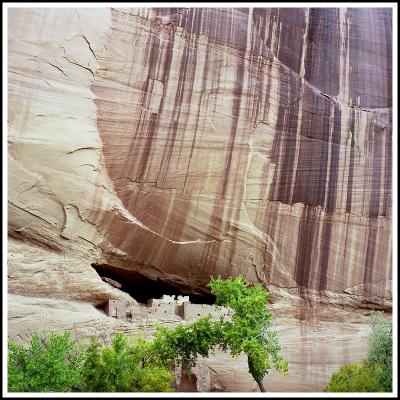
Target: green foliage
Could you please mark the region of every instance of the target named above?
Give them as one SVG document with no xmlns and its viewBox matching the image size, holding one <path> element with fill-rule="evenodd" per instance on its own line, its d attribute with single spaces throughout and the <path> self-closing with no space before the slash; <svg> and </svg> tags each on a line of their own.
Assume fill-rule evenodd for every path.
<svg viewBox="0 0 400 400">
<path fill-rule="evenodd" d="M 362 363 L 357 363 L 345 365 L 332 375 L 325 389 L 326 392 L 392 392 L 392 332 L 391 323 L 383 318 L 382 313 L 374 313 L 370 318 L 369 322 L 371 330 L 369 337 L 370 347 L 367 357 Z"/>
<path fill-rule="evenodd" d="M 280 354 L 281 348 L 277 335 L 272 326 L 273 318 L 272 314 L 267 310 L 268 304 L 268 300 L 271 295 L 259 284 L 252 286 L 243 281 L 241 277 L 224 280 L 220 278 L 212 279 L 209 284 L 212 292 L 216 297 L 216 304 L 230 307 L 233 311 L 231 321 L 224 321 L 221 327 L 223 338 L 223 346 L 234 356 L 242 352 L 246 353 L 248 358 L 249 371 L 256 381 L 261 381 L 271 368 L 286 374 L 288 370 L 288 364 Z"/>
<path fill-rule="evenodd" d="M 374 364 L 358 363 L 351 363 L 353 364 L 348 364 L 342 367 L 332 375 L 324 391 L 327 392 L 382 392 L 383 389 L 379 382 L 379 367 L 372 365 Z"/>
<path fill-rule="evenodd" d="M 200 319 L 192 324 L 184 325 L 180 324 L 175 330 L 163 327 L 159 327 L 156 332 L 155 346 L 166 362 L 182 364 L 190 370 L 196 363 L 198 356 L 208 357 L 212 349 L 219 348 L 224 351 L 229 351 L 233 357 L 243 353 L 247 354 L 248 359 L 249 371 L 257 382 L 261 381 L 272 367 L 285 374 L 288 369 L 288 364 L 279 353 L 281 349 L 276 333 L 272 327 L 272 315 L 267 309 L 270 293 L 265 291 L 261 285 L 250 286 L 243 281 L 241 277 L 224 280 L 220 278 L 212 279 L 209 284 L 212 292 L 216 297 L 216 304 L 231 307 L 232 312 L 229 320 L 221 317 L 219 321 L 212 321 L 210 316 Z"/>
<path fill-rule="evenodd" d="M 8 359 L 8 390 L 11 392 L 66 392 L 71 391 L 78 387 L 80 380 L 80 368 L 83 359 L 82 354 L 78 351 L 76 342 L 70 339 L 68 331 L 63 334 L 52 333 L 50 336 L 41 336 L 34 334 L 31 338 L 30 343 L 28 348 L 9 342 L 8 346 L 9 350 Z"/>
<path fill-rule="evenodd" d="M 111 343 L 111 347 L 102 348 L 101 344 L 93 338 L 91 345 L 87 348 L 85 360 L 82 373 L 82 391 L 91 392 L 165 392 L 172 391 L 171 384 L 174 377 L 173 373 L 168 369 L 164 365 L 154 351 L 151 343 L 142 339 L 137 340 L 134 345 L 128 345 L 128 338 L 122 333 L 118 333 L 112 337 Z"/>
<path fill-rule="evenodd" d="M 279 353 L 281 349 L 277 335 L 272 326 L 272 315 L 267 309 L 270 293 L 266 292 L 261 285 L 250 286 L 239 277 L 235 279 L 212 279 L 209 285 L 217 300 L 217 304 L 229 307 L 232 311 L 229 320 L 222 317 L 218 321 L 214 321 L 208 316 L 188 325 L 180 324 L 174 329 L 158 326 L 153 342 L 138 338 L 133 344 L 128 344 L 128 339 L 123 333 L 118 333 L 111 338 L 111 346 L 104 346 L 94 337 L 89 345 L 78 351 L 76 342 L 72 341 L 67 332 L 63 335 L 52 334 L 49 339 L 44 340 L 33 334 L 29 349 L 10 343 L 8 370 L 10 391 L 42 392 L 51 391 L 65 392 L 72 391 L 99 392 L 171 392 L 174 375 L 169 368 L 176 363 L 181 364 L 189 371 L 196 363 L 198 356 L 207 357 L 217 348 L 227 352 L 234 356 L 244 353 L 248 356 L 249 371 L 262 389 L 261 381 L 271 368 L 286 373 L 289 366 Z"/>
<path fill-rule="evenodd" d="M 191 368 L 195 366 L 198 356 L 208 357 L 210 352 L 216 346 L 220 343 L 220 336 L 219 327 L 211 321 L 211 317 L 207 316 L 198 320 L 194 323 L 185 325 L 181 323 L 174 329 L 158 326 L 155 335 L 154 348 L 164 361 L 165 365 L 171 365 L 175 363 L 184 365 L 189 372 Z"/>
<path fill-rule="evenodd" d="M 384 318 L 382 313 L 375 313 L 370 317 L 369 324 L 370 322 L 371 333 L 369 337 L 370 347 L 366 362 L 370 364 L 375 364 L 380 366 L 378 376 L 379 382 L 385 392 L 392 392 L 392 330 L 391 323 Z"/>
<path fill-rule="evenodd" d="M 122 333 L 118 333 L 111 338 L 111 347 L 103 346 L 94 336 L 89 346 L 78 348 L 77 342 L 70 339 L 69 333 L 65 332 L 62 336 L 54 332 L 48 337 L 41 337 L 37 334 L 33 335 L 28 348 L 9 342 L 8 371 L 8 391 L 13 392 L 69 392 L 74 391 L 97 392 L 169 392 L 173 390 L 171 385 L 175 375 L 165 365 L 155 350 L 152 342 L 141 339 L 137 339 L 133 345 L 129 345 L 127 337 Z"/>
</svg>

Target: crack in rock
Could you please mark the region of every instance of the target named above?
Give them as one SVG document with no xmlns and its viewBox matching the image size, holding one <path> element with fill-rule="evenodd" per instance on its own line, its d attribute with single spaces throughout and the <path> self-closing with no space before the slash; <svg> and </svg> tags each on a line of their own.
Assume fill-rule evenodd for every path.
<svg viewBox="0 0 400 400">
<path fill-rule="evenodd" d="M 101 149 L 100 147 L 88 146 L 86 147 L 81 147 L 68 152 L 65 154 L 72 154 L 79 151 L 84 150 L 97 150 Z"/>
<path fill-rule="evenodd" d="M 63 69 L 52 63 L 47 61 L 44 62 L 52 66 L 61 72 L 64 76 L 68 78 L 68 76 L 64 71 Z"/>
</svg>

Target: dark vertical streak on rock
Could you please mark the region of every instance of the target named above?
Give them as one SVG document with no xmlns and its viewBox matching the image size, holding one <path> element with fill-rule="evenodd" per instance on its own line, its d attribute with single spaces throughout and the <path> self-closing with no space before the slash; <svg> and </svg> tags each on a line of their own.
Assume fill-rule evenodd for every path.
<svg viewBox="0 0 400 400">
<path fill-rule="evenodd" d="M 372 178 L 371 181 L 370 191 L 369 208 L 369 217 L 375 217 L 379 216 L 381 192 L 381 178 L 382 162 L 384 155 L 384 142 L 383 144 L 384 137 L 381 130 L 374 133 L 373 142 L 372 164 L 370 172 Z"/>
<path fill-rule="evenodd" d="M 373 283 L 374 264 L 375 260 L 377 231 L 376 227 L 374 227 L 371 222 L 368 228 L 368 233 L 367 246 L 365 262 L 364 267 L 364 271 L 363 282 L 365 285 L 369 285 Z"/>
<path fill-rule="evenodd" d="M 154 81 L 157 77 L 156 69 L 160 51 L 160 41 L 157 35 L 151 35 L 149 41 L 149 45 L 146 47 L 145 56 L 149 66 L 148 72 L 141 98 L 141 103 L 140 116 L 133 135 L 130 140 L 131 143 L 129 153 L 133 154 L 133 149 L 137 147 L 138 140 L 143 141 L 143 136 L 146 135 L 146 140 L 144 150 L 141 154 L 137 169 L 134 161 L 129 164 L 128 172 L 128 176 L 132 178 L 136 181 L 142 179 L 146 168 L 151 148 L 152 141 L 154 137 L 155 132 L 154 130 L 157 125 L 158 114 L 150 115 L 150 121 L 148 121 L 149 112 L 147 111 L 150 103 L 151 95 L 153 89 Z"/>
<path fill-rule="evenodd" d="M 341 122 L 341 111 L 337 103 L 335 106 L 334 115 L 332 140 L 330 144 L 331 150 L 331 157 L 329 171 L 329 182 L 327 198 L 327 204 L 326 211 L 331 214 L 335 213 L 336 208 L 337 186 L 338 179 L 339 161 L 340 152 Z"/>
<path fill-rule="evenodd" d="M 164 8 L 155 8 L 156 12 L 158 16 L 166 17 L 170 21 L 183 28 L 187 31 L 198 36 L 202 35 L 206 36 L 211 43 L 216 43 L 221 44 L 242 50 L 246 50 L 247 26 L 247 21 L 249 10 L 248 8 L 194 8 L 188 9 L 183 13 L 180 9 Z M 230 28 L 233 22 L 235 29 L 233 32 Z"/>
<path fill-rule="evenodd" d="M 281 180 L 280 188 L 283 189 L 279 197 L 283 203 L 291 203 L 292 201 L 290 196 L 292 183 L 292 177 L 295 173 L 294 168 L 296 145 L 290 146 L 294 141 L 301 140 L 297 136 L 297 124 L 301 122 L 298 117 L 299 104 L 297 101 L 289 113 L 288 120 L 289 125 L 287 130 L 290 136 L 288 136 L 292 139 L 288 142 L 289 146 L 288 146 L 284 152 L 283 162 L 281 167 L 284 172 L 284 179 Z"/>
<path fill-rule="evenodd" d="M 321 132 L 324 128 L 321 125 L 321 117 L 312 113 L 308 113 L 304 111 L 303 116 L 299 141 L 299 156 L 293 190 L 293 195 L 291 200 L 292 204 L 299 202 L 309 205 L 323 205 L 318 201 L 316 192 L 320 183 L 319 178 L 320 178 L 321 158 L 320 149 L 327 143 L 321 143 Z M 308 92 L 308 96 L 304 95 L 304 102 L 310 104 L 313 109 L 317 107 L 320 99 L 312 93 Z M 322 162 L 326 163 L 324 154 Z"/>
<path fill-rule="evenodd" d="M 181 118 L 182 111 L 182 107 L 185 103 L 190 105 L 190 102 L 193 90 L 194 80 L 196 65 L 193 59 L 195 56 L 197 50 L 195 46 L 193 51 L 190 46 L 185 46 L 182 57 L 182 62 L 180 68 L 178 81 L 177 94 L 175 98 L 172 116 L 172 127 L 169 127 L 168 138 L 166 145 L 166 150 L 163 154 L 160 164 L 160 168 L 161 172 L 164 176 L 168 173 L 171 156 L 175 148 L 175 143 L 177 135 L 179 129 L 185 129 L 190 114 L 185 112 Z"/>
<path fill-rule="evenodd" d="M 314 77 L 313 69 L 314 65 L 318 63 L 318 60 L 315 60 L 315 49 L 317 45 L 316 37 L 318 30 L 319 21 L 320 13 L 319 9 L 309 9 L 309 26 L 307 36 L 306 38 L 307 42 L 307 47 L 304 64 L 305 66 L 305 73 L 304 77 L 306 81 L 313 83 Z"/>
<path fill-rule="evenodd" d="M 292 175 L 295 173 L 294 169 L 294 162 L 296 147 L 296 141 L 302 139 L 297 137 L 297 124 L 303 122 L 298 119 L 299 109 L 299 99 L 301 91 L 298 80 L 291 84 L 287 83 L 284 74 L 280 82 L 280 92 L 279 102 L 280 106 L 278 110 L 276 132 L 273 144 L 271 159 L 276 165 L 276 168 L 271 188 L 269 199 L 280 201 L 284 203 L 291 204 L 290 194 L 291 190 Z"/>
<path fill-rule="evenodd" d="M 350 70 L 349 79 L 351 103 L 370 108 L 389 107 L 392 105 L 391 99 L 392 95 L 391 90 L 391 50 L 392 46 L 391 39 L 392 32 L 391 23 L 391 9 L 380 8 L 376 9 L 368 8 L 349 8 L 348 13 L 350 17 L 349 48 L 349 57 Z M 374 57 L 371 57 L 371 50 L 373 50 Z"/>
<path fill-rule="evenodd" d="M 238 120 L 240 112 L 240 108 L 242 91 L 244 72 L 244 64 L 240 62 L 237 66 L 235 81 L 235 88 L 233 96 L 232 115 L 232 122 L 230 130 L 230 135 L 228 145 L 228 154 L 227 159 L 225 163 L 224 174 L 221 193 L 222 198 L 224 198 L 226 194 L 228 182 L 230 177 L 230 173 L 233 153 L 236 136 L 237 134 Z"/>
<path fill-rule="evenodd" d="M 269 195 L 269 200 L 273 201 L 275 200 L 279 200 L 279 177 L 278 173 L 280 170 L 280 155 L 282 154 L 284 146 L 284 132 L 281 130 L 277 130 L 274 139 L 272 147 L 271 156 L 271 162 L 275 164 L 276 166 L 273 179 L 270 190 Z M 284 120 L 284 110 L 280 107 L 278 112 L 277 121 L 277 126 L 282 125 Z"/>
<path fill-rule="evenodd" d="M 305 79 L 323 92 L 333 96 L 337 95 L 339 91 L 339 63 L 340 41 L 339 10 L 330 8 L 311 8 L 309 15 L 309 26 L 307 38 L 307 49 L 305 57 Z"/>
<path fill-rule="evenodd" d="M 323 291 L 327 288 L 328 278 L 329 258 L 330 254 L 331 236 L 332 228 L 331 217 L 329 214 L 323 224 L 321 243 L 321 250 L 319 270 L 320 274 L 319 279 L 318 291 Z"/>
<path fill-rule="evenodd" d="M 277 16 L 277 10 L 275 9 L 271 9 L 270 11 L 268 29 L 268 36 L 265 38 L 264 39 L 267 47 L 270 48 L 271 48 L 272 35 L 273 31 L 273 27 L 276 22 Z"/>
<path fill-rule="evenodd" d="M 148 108 L 152 95 L 152 88 L 154 84 L 154 80 L 158 80 L 165 86 L 167 85 L 173 55 L 174 41 L 174 35 L 170 35 L 170 40 L 168 40 L 166 46 L 162 45 L 159 35 L 163 33 L 158 33 L 151 37 L 152 44 L 149 59 L 149 70 L 146 83 L 147 89 L 144 93 L 142 107 L 144 108 Z M 163 93 L 160 103 L 159 108 L 157 113 L 150 113 L 150 119 L 147 125 L 146 140 L 144 148 L 137 168 L 136 179 L 143 180 L 145 176 L 153 143 L 153 141 L 157 135 L 159 123 L 159 119 L 164 107 L 165 98 Z M 159 62 L 163 54 L 165 54 L 165 59 L 164 63 Z M 144 132 L 139 132 L 140 137 L 144 136 Z M 151 88 L 149 91 L 149 83 L 152 79 Z M 153 43 L 153 37 L 155 38 Z"/>
<path fill-rule="evenodd" d="M 353 108 L 350 113 L 350 122 L 351 144 L 350 154 L 349 169 L 349 173 L 347 189 L 346 210 L 347 214 L 351 212 L 352 195 L 353 185 L 354 166 L 355 162 L 355 142 L 354 138 L 356 133 L 354 128 L 355 120 L 355 113 Z"/>
<path fill-rule="evenodd" d="M 282 31 L 283 33 L 280 45 L 278 58 L 292 70 L 298 74 L 300 73 L 302 53 L 303 49 L 303 36 L 306 26 L 305 14 L 304 9 L 295 8 L 293 9 L 288 9 L 286 13 L 280 14 L 283 27 Z"/>
<path fill-rule="evenodd" d="M 313 212 L 312 207 L 305 206 L 302 213 L 299 226 L 299 230 L 296 254 L 295 268 L 294 279 L 300 288 L 308 288 L 311 272 L 312 264 L 312 258 L 314 237 L 315 223 L 312 218 Z"/>
<path fill-rule="evenodd" d="M 158 124 L 158 113 L 151 113 L 150 116 L 150 122 L 149 120 L 147 135 L 145 143 L 142 148 L 141 155 L 137 170 L 136 180 L 142 181 L 146 170 L 147 164 L 149 160 L 152 144 L 154 138 L 156 134 L 156 128 Z"/>
<path fill-rule="evenodd" d="M 268 241 L 265 245 L 263 250 L 263 254 L 264 266 L 266 270 L 265 275 L 266 273 L 266 280 L 267 284 L 270 283 L 274 276 L 274 268 L 278 267 L 273 261 L 272 255 L 273 251 Z M 274 213 L 270 213 L 266 212 L 265 217 L 266 221 L 264 224 L 266 233 L 271 237 L 275 237 L 276 230 L 277 226 L 277 219 Z M 274 202 L 268 210 L 269 212 L 274 206 Z"/>
<path fill-rule="evenodd" d="M 383 208 L 382 215 L 388 218 L 391 218 L 391 210 L 392 188 L 392 143 L 391 136 L 388 131 L 386 135 L 385 146 L 385 151 L 384 155 L 385 159 L 384 182 L 384 204 Z"/>
<path fill-rule="evenodd" d="M 201 109 L 203 105 L 203 95 L 204 97 L 207 81 L 209 77 L 209 45 L 207 44 L 205 51 L 205 58 L 204 67 L 202 72 L 201 95 L 198 107 L 198 111 L 196 117 L 196 121 L 192 141 L 190 151 L 189 158 L 186 170 L 186 174 L 183 186 L 182 192 L 185 194 L 187 183 L 188 177 L 190 174 L 191 163 L 195 146 L 196 139 L 199 127 L 199 122 L 201 113 Z"/>
<path fill-rule="evenodd" d="M 385 50 L 386 70 L 384 76 L 386 76 L 386 81 L 387 107 L 392 107 L 392 47 L 393 49 L 392 42 L 392 9 L 383 9 L 382 12 L 384 16 L 384 21 L 383 25 L 385 30 L 384 40 L 385 44 Z"/>
<path fill-rule="evenodd" d="M 315 193 L 309 204 L 320 205 L 323 207 L 325 203 L 325 183 L 327 179 L 327 172 L 329 148 L 331 145 L 329 136 L 330 128 L 330 111 L 331 107 L 329 102 L 325 101 L 322 123 L 321 137 L 317 140 L 312 142 L 314 146 L 312 162 L 310 168 L 314 175 L 311 180 L 312 192 Z"/>
<path fill-rule="evenodd" d="M 392 133 L 391 114 L 389 126 L 385 130 L 385 150 L 384 155 L 385 159 L 384 184 L 384 204 L 382 214 L 383 215 L 391 219 L 392 183 Z M 385 33 L 386 55 L 386 83 L 387 89 L 388 107 L 392 106 L 392 9 L 385 9 L 383 10 L 385 17 Z"/>
</svg>

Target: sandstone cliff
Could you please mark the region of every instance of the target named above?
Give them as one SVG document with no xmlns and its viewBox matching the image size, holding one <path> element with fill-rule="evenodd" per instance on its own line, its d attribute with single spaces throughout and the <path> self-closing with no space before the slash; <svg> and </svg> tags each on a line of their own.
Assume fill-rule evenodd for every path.
<svg viewBox="0 0 400 400">
<path fill-rule="evenodd" d="M 103 282 L 91 265 L 104 265 L 123 278 L 129 270 L 173 286 L 186 293 L 205 293 L 210 275 L 234 276 L 241 273 L 247 281 L 261 281 L 285 304 L 300 304 L 303 309 L 318 302 L 391 309 L 392 241 L 391 217 L 392 183 L 392 18 L 390 9 L 316 9 L 179 8 L 141 9 L 9 9 L 8 20 L 8 218 L 10 241 L 9 290 L 14 299 L 10 306 L 10 319 L 18 319 L 18 304 L 33 302 L 39 319 L 40 302 L 52 302 L 81 301 L 93 309 L 108 298 L 125 299 L 126 293 Z M 33 243 L 43 247 L 34 251 Z"/>
<path fill-rule="evenodd" d="M 250 280 L 259 280 L 272 287 L 337 293 L 377 302 L 390 298 L 391 260 L 391 10 L 384 9 L 12 9 L 9 14 L 9 233 L 32 238 L 64 251 L 84 253 L 88 260 L 136 270 L 191 290 L 202 290 L 210 275 L 243 275 Z"/>
</svg>

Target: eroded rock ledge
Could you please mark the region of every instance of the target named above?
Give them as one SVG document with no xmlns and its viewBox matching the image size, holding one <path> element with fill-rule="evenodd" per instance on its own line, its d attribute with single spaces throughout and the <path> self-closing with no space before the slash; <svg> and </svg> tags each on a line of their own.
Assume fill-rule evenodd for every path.
<svg viewBox="0 0 400 400">
<path fill-rule="evenodd" d="M 179 322 L 188 323 L 210 311 L 211 305 L 191 304 L 182 310 L 174 304 L 164 304 L 158 309 L 156 304 L 147 305 L 137 303 L 135 299 L 117 287 L 116 281 L 110 282 L 104 281 L 101 277 L 84 258 L 74 258 L 31 244 L 10 239 L 9 244 L 8 338 L 16 342 L 26 343 L 34 331 L 70 331 L 73 337 L 86 341 L 93 334 L 106 342 L 114 332 L 123 332 L 129 335 L 143 335 L 151 337 L 156 323 L 174 328 Z M 284 379 L 274 373 L 266 377 L 265 384 L 269 391 L 321 391 L 332 373 L 343 364 L 364 359 L 368 346 L 367 338 L 368 332 L 367 318 L 372 310 L 346 307 L 338 303 L 334 306 L 311 298 L 287 295 L 276 298 L 271 308 L 285 357 L 290 361 L 290 374 Z M 233 361 L 229 356 L 218 351 L 208 359 L 201 359 L 195 371 L 196 379 L 183 376 L 177 390 L 202 391 L 214 390 L 248 392 L 258 390 L 248 371 L 245 356 Z M 106 310 L 105 306 L 115 301 L 114 308 Z M 216 308 L 211 314 L 221 315 L 221 309 Z M 387 318 L 391 318 L 391 314 L 387 313 Z"/>
<path fill-rule="evenodd" d="M 247 279 L 286 289 L 339 294 L 352 305 L 358 295 L 361 304 L 390 301 L 391 273 L 391 10 L 382 9 L 101 9 L 14 9 L 9 11 L 9 232 L 34 239 L 64 251 L 84 255 L 90 261 L 138 271 L 150 278 L 188 286 L 195 291 L 203 291 L 210 275 L 243 275 Z"/>
<path fill-rule="evenodd" d="M 8 184 L 10 337 L 26 338 L 28 325 L 75 329 L 77 336 L 100 332 L 106 337 L 117 329 L 131 332 L 131 324 L 110 320 L 97 308 L 109 299 L 127 299 L 127 293 L 101 279 L 91 265 L 106 265 L 115 272 L 134 275 L 204 297 L 210 276 L 242 276 L 250 282 L 261 282 L 274 293 L 274 304 L 289 308 L 285 345 L 304 348 L 303 357 L 295 362 L 299 379 L 293 387 L 304 389 L 310 373 L 319 385 L 336 365 L 362 358 L 364 348 L 354 331 L 363 332 L 365 308 L 391 310 L 392 242 L 392 58 L 392 10 L 383 8 L 253 9 L 149 9 L 17 9 L 9 9 L 8 73 Z M 338 329 L 338 340 L 312 347 L 310 315 L 332 308 L 333 321 L 315 318 L 325 340 L 329 329 Z M 358 309 L 356 325 L 346 326 L 339 308 Z M 324 371 L 317 366 L 320 352 L 333 357 Z M 293 323 L 298 329 L 296 338 L 291 334 Z"/>
</svg>

